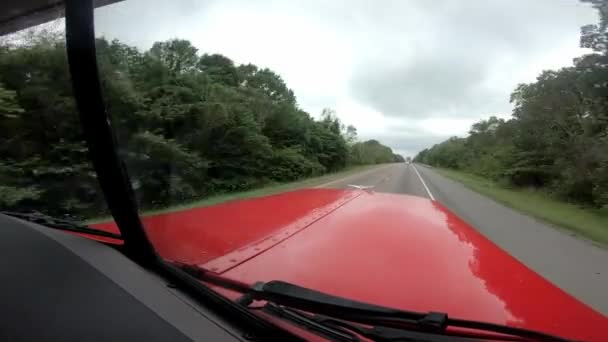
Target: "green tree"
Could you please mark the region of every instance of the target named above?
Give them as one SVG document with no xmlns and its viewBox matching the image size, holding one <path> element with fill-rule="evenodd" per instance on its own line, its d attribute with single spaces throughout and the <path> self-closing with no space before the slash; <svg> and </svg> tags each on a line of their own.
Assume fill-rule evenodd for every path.
<svg viewBox="0 0 608 342">
<path fill-rule="evenodd" d="M 197 65 L 199 59 L 197 55 L 197 50 L 188 40 L 175 39 L 164 42 L 155 42 L 150 50 L 149 49 L 148 55 L 158 59 L 171 73 L 178 74 L 188 72 L 193 70 Z"/>
<path fill-rule="evenodd" d="M 207 74 L 212 81 L 215 82 L 234 87 L 238 86 L 240 80 L 238 72 L 232 60 L 220 54 L 205 54 L 199 58 L 197 66 L 203 73 Z"/>
<path fill-rule="evenodd" d="M 54 41 L 49 38 L 32 41 L 25 41 L 23 45 L 6 49 L 0 53 L 0 82 L 15 93 L 9 92 L 5 99 L 12 114 L 0 117 L 0 129 L 3 138 L 0 144 L 0 153 L 3 157 L 1 169 L 3 186 L 18 190 L 13 192 L 8 201 L 3 201 L 7 209 L 24 208 L 31 210 L 43 210 L 52 214 L 83 213 L 91 213 L 105 209 L 102 200 L 98 195 L 97 182 L 88 158 L 88 154 L 79 128 L 79 121 L 71 90 L 70 78 L 67 68 L 64 43 L 58 39 Z"/>
<path fill-rule="evenodd" d="M 214 194 L 248 189 L 276 181 L 288 181 L 339 170 L 352 160 L 352 148 L 356 146 L 356 127 L 345 128 L 334 111 L 326 109 L 319 121 L 298 107 L 294 93 L 277 73 L 250 64 L 237 66 L 227 57 L 217 54 L 199 54 L 189 41 L 177 39 L 154 43 L 148 51 L 142 51 L 119 41 L 100 38 L 96 41 L 98 62 L 104 99 L 118 142 L 119 154 L 125 163 L 141 208 L 157 208 L 202 198 Z M 43 33 L 26 39 L 18 39 L 0 48 L 0 152 L 3 156 L 0 166 L 0 205 L 5 209 L 38 210 L 55 215 L 69 214 L 81 217 L 102 215 L 106 209 L 88 158 L 71 89 L 64 44 L 60 35 Z M 375 142 L 370 156 L 357 160 L 358 164 L 401 160 L 389 148 Z"/>
<path fill-rule="evenodd" d="M 16 91 L 6 89 L 2 83 L 0 83 L 0 117 L 7 118 L 16 118 L 18 113 L 22 113 L 23 109 L 18 105 L 16 97 Z"/>
</svg>

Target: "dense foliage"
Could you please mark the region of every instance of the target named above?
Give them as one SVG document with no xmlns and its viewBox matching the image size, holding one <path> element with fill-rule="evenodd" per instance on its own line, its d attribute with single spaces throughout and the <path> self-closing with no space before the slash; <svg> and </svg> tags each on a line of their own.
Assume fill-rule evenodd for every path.
<svg viewBox="0 0 608 342">
<path fill-rule="evenodd" d="M 272 182 L 284 182 L 340 170 L 349 164 L 384 163 L 403 159 L 377 141 L 357 142 L 356 128 L 343 126 L 334 112 L 327 108 L 317 120 L 298 107 L 295 96 L 280 76 L 268 69 L 250 65 L 236 65 L 227 57 L 217 54 L 200 54 L 189 41 L 176 39 L 157 43 L 144 52 L 115 40 L 97 39 L 98 59 L 106 104 L 116 131 L 120 155 L 124 159 L 141 207 L 158 207 L 202 198 L 214 194 L 248 189 Z M 51 214 L 98 215 L 105 210 L 80 129 L 67 66 L 64 42 L 60 34 L 40 31 L 3 42 L 0 51 L 0 208 L 16 210 L 40 210 Z"/>
<path fill-rule="evenodd" d="M 601 19 L 599 25 L 587 25 L 582 28 L 581 46 L 593 49 L 594 53 L 576 59 L 573 66 L 554 71 L 543 71 L 534 83 L 518 85 L 510 97 L 514 107 L 511 119 L 505 120 L 492 117 L 474 124 L 466 138 L 453 137 L 418 154 L 414 160 L 436 166 L 464 170 L 480 175 L 503 181 L 515 186 L 541 188 L 568 200 L 596 206 L 608 206 L 608 0 L 583 0 L 598 9 Z"/>
</svg>

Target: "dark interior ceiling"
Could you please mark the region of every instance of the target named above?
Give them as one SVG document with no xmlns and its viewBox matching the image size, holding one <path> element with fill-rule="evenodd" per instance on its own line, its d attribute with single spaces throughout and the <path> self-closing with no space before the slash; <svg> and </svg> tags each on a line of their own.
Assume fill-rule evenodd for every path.
<svg viewBox="0 0 608 342">
<path fill-rule="evenodd" d="M 63 17 L 63 0 L 0 0 L 0 35 L 4 35 L 62 17 Z M 95 0 L 95 6 L 99 7 L 122 0 Z"/>
</svg>

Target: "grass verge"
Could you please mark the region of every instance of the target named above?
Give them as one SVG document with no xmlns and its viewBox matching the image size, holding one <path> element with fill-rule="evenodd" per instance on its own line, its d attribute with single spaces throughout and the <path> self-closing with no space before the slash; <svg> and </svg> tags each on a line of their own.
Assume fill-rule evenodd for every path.
<svg viewBox="0 0 608 342">
<path fill-rule="evenodd" d="M 285 192 L 298 189 L 314 187 L 361 172 L 377 167 L 382 165 L 365 165 L 361 166 L 353 166 L 341 171 L 320 176 L 287 183 L 275 183 L 259 188 L 246 191 L 214 195 L 200 200 L 159 209 L 147 210 L 141 214 L 143 216 L 166 213 L 200 207 L 209 206 L 234 200 L 245 199 L 259 197 Z M 108 216 L 104 217 L 94 218 L 85 221 L 86 224 L 93 224 L 113 220 Z"/>
<path fill-rule="evenodd" d="M 608 209 L 594 209 L 560 201 L 541 191 L 507 188 L 497 183 L 482 177 L 455 170 L 434 168 L 438 173 L 461 183 L 467 187 L 521 212 L 540 219 L 560 228 L 564 228 L 570 231 L 590 239 L 606 247 L 608 246 Z"/>
</svg>

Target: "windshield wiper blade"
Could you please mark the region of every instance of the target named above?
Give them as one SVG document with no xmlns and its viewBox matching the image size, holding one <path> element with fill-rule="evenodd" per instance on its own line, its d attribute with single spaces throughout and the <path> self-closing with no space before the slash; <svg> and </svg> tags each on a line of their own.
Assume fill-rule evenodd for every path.
<svg viewBox="0 0 608 342">
<path fill-rule="evenodd" d="M 69 220 L 57 218 L 43 214 L 39 212 L 20 212 L 0 211 L 4 215 L 15 217 L 26 221 L 35 223 L 56 229 L 99 236 L 117 239 L 122 239 L 121 235 L 89 227 L 89 226 L 79 224 Z"/>
<path fill-rule="evenodd" d="M 358 342 L 363 340 L 359 336 L 376 341 L 385 341 L 390 342 L 394 341 L 429 342 L 469 342 L 476 341 L 477 339 L 458 337 L 450 335 L 442 335 L 432 334 L 410 330 L 398 329 L 380 326 L 366 327 L 353 323 L 321 315 L 304 313 L 298 310 L 280 306 L 270 303 L 268 303 L 261 308 L 263 312 L 288 320 L 303 327 L 308 330 L 313 330 L 333 340 L 347 342 Z"/>
<path fill-rule="evenodd" d="M 352 332 L 356 332 L 362 335 L 358 328 L 353 326 L 340 327 L 324 321 L 317 315 L 313 316 L 305 314 L 301 312 L 269 303 L 268 303 L 260 309 L 266 313 L 291 321 L 310 330 L 315 331 L 332 339 L 333 340 L 347 342 L 359 342 L 362 340 Z"/>
<path fill-rule="evenodd" d="M 565 342 L 570 340 L 537 331 L 491 323 L 451 318 L 446 313 L 430 312 L 418 312 L 401 310 L 357 301 L 346 298 L 331 295 L 286 282 L 280 281 L 258 282 L 251 286 L 228 278 L 223 277 L 194 265 L 189 265 L 175 262 L 175 265 L 198 279 L 242 293 L 244 294 L 237 302 L 248 307 L 254 300 L 265 300 L 276 304 L 309 312 L 367 325 L 389 327 L 400 329 L 413 329 L 440 334 L 445 333 L 447 327 L 462 328 L 526 338 L 536 341 Z"/>
</svg>

